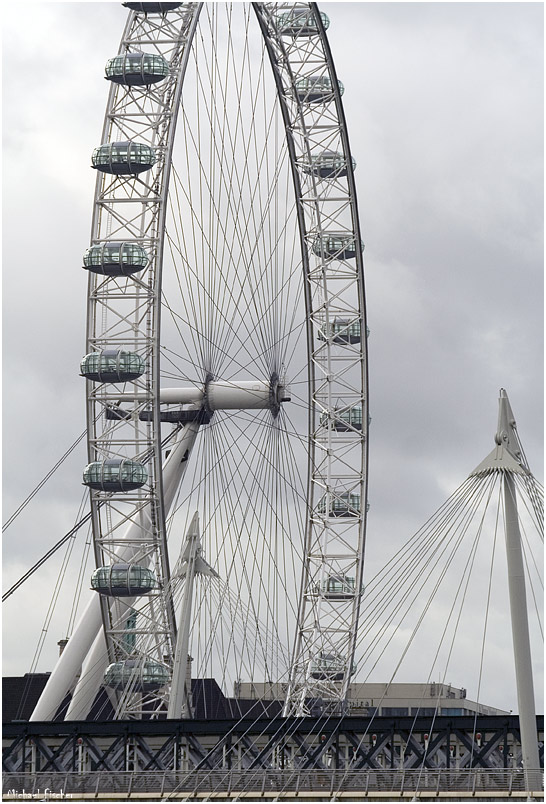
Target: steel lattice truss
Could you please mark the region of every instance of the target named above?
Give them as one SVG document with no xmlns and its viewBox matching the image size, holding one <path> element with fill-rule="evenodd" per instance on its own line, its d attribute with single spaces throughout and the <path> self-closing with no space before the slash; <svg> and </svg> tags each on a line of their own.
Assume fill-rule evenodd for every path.
<svg viewBox="0 0 546 804">
<path fill-rule="evenodd" d="M 362 582 L 367 490 L 367 437 L 368 423 L 366 331 L 362 251 L 353 170 L 338 81 L 318 9 L 311 4 L 320 35 L 303 42 L 301 38 L 266 37 L 294 153 L 302 226 L 307 247 L 305 265 L 309 315 L 308 337 L 309 349 L 311 456 L 309 503 L 310 507 L 298 627 L 285 714 L 302 714 L 309 711 L 309 697 L 331 702 L 335 711 L 345 698 L 352 671 Z M 343 154 L 347 177 L 324 181 L 304 169 L 320 149 Z M 299 82 L 328 79 L 334 90 L 334 103 L 324 104 L 301 103 L 293 88 Z M 263 31 L 276 31 L 281 10 L 291 8 L 293 4 L 265 4 L 259 12 Z M 340 241 L 354 244 L 355 255 L 349 260 L 340 245 L 335 259 L 329 258 L 323 238 L 336 234 Z M 343 320 L 347 331 L 356 321 L 360 332 L 360 338 L 340 337 L 335 324 Z M 353 585 L 336 594 L 328 587 L 332 578 L 353 579 Z M 350 422 L 341 429 L 340 416 L 355 409 L 362 411 L 358 423 Z"/>
<path fill-rule="evenodd" d="M 119 396 L 119 387 L 88 382 L 89 461 L 99 461 L 129 457 L 146 464 L 149 482 L 135 493 L 91 491 L 96 567 L 127 561 L 153 567 L 160 587 L 143 614 L 141 606 L 138 632 L 127 638 L 127 623 L 131 624 L 132 599 L 110 603 L 101 595 L 103 627 L 111 663 L 134 656 L 137 637 L 140 657 L 150 656 L 160 662 L 173 655 L 176 629 L 169 584 L 170 574 L 165 525 L 165 496 L 162 478 L 162 457 L 158 399 L 159 379 L 158 321 L 160 305 L 162 255 L 170 160 L 174 135 L 172 110 L 179 101 L 180 78 L 184 68 L 184 55 L 191 28 L 195 24 L 197 4 L 188 4 L 168 17 L 130 13 L 118 53 L 158 51 L 170 62 L 169 76 L 160 86 L 137 90 L 112 83 L 101 142 L 136 141 L 153 147 L 158 158 L 152 170 L 136 176 L 114 176 L 101 172 L 97 175 L 91 246 L 111 242 L 135 243 L 144 248 L 150 259 L 145 277 L 107 277 L 90 272 L 88 303 L 88 352 L 128 347 L 143 357 L 147 372 L 135 382 L 135 392 L 140 395 L 127 418 L 106 418 Z M 118 711 L 137 714 L 157 697 L 155 693 L 143 697 L 130 689 L 123 692 Z M 101 674 L 105 665 L 91 660 Z M 163 692 L 157 703 L 166 700 Z"/>
<path fill-rule="evenodd" d="M 41 724 L 5 724 L 3 770 L 9 774 L 117 772 L 176 772 L 201 773 L 223 771 L 297 771 L 322 770 L 351 771 L 409 771 L 445 769 L 455 771 L 478 768 L 499 770 L 518 767 L 521 756 L 518 716 L 480 716 L 451 718 L 437 717 L 432 725 L 429 718 L 296 718 L 257 720 L 250 724 L 236 720 L 177 722 L 84 722 Z M 543 717 L 538 717 L 537 722 L 541 742 L 540 759 L 543 763 Z"/>
</svg>

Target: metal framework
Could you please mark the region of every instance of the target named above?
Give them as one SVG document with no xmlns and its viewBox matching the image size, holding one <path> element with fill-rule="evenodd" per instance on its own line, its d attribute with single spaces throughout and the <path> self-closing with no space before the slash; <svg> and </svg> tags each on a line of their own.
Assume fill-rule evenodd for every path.
<svg viewBox="0 0 546 804">
<path fill-rule="evenodd" d="M 380 774 L 407 772 L 426 775 L 441 770 L 457 773 L 478 769 L 500 772 L 515 771 L 521 774 L 521 744 L 518 716 L 449 717 L 437 716 L 432 723 L 430 717 L 376 718 L 281 718 L 251 721 L 231 720 L 201 720 L 169 722 L 95 722 L 5 724 L 3 769 L 6 774 L 57 774 L 57 785 L 61 774 L 104 774 L 111 791 L 115 790 L 112 773 L 156 773 L 159 780 L 161 772 L 189 774 L 185 784 L 211 783 L 214 773 L 232 771 L 235 779 L 243 772 L 284 772 L 284 784 L 295 773 L 336 771 L 341 784 L 343 773 L 358 775 L 361 790 L 368 772 L 380 775 L 376 777 L 385 786 L 387 777 Z M 541 744 L 539 762 L 543 765 L 543 719 L 541 715 L 536 721 Z M 14 782 L 6 778 L 4 784 L 12 787 Z"/>
<path fill-rule="evenodd" d="M 309 37 L 303 46 L 300 38 L 283 37 L 278 25 L 284 9 L 294 8 L 292 4 L 257 5 L 275 76 L 289 138 L 305 257 L 310 400 L 309 499 L 310 515 L 308 520 L 297 632 L 285 709 L 285 715 L 310 713 L 310 698 L 338 712 L 344 703 L 352 673 L 362 584 L 367 495 L 368 398 L 365 300 L 362 247 L 351 156 L 339 85 L 322 20 L 315 3 L 311 7 L 318 35 Z M 343 155 L 346 177 L 324 180 L 304 168 L 312 162 L 319 148 Z M 307 82 L 327 79 L 332 89 L 332 103 L 316 104 L 301 99 L 295 88 Z M 344 596 L 330 594 L 328 586 L 331 578 L 353 579 Z M 359 424 L 340 427 L 340 416 L 355 408 L 361 411 Z M 329 252 L 328 238 L 334 233 L 339 242 L 333 252 Z M 356 321 L 360 334 L 352 340 L 348 333 Z M 341 244 L 348 242 L 354 245 L 349 257 Z"/>
<path fill-rule="evenodd" d="M 146 467 L 147 481 L 135 490 L 96 488 L 91 491 L 96 567 L 129 561 L 152 568 L 158 587 L 145 600 L 94 595 L 69 641 L 32 716 L 35 721 L 51 719 L 69 689 L 74 691 L 66 719 L 78 720 L 88 713 L 109 662 L 153 661 L 171 673 L 176 631 L 166 527 L 202 426 L 224 409 L 266 408 L 274 426 L 287 399 L 283 377 L 290 367 L 271 364 L 268 377 L 252 375 L 252 381 L 218 374 L 207 358 L 197 367 L 202 385 L 165 389 L 163 379 L 166 354 L 161 313 L 172 312 L 162 275 L 173 203 L 174 142 L 188 63 L 197 44 L 200 16 L 208 14 L 201 3 L 185 3 L 165 14 L 131 10 L 118 53 L 152 52 L 169 62 L 168 74 L 160 83 L 144 86 L 111 85 L 101 143 L 135 143 L 153 150 L 155 162 L 139 175 L 98 172 L 90 247 L 121 243 L 144 249 L 149 259 L 144 271 L 113 276 L 89 271 L 87 352 L 100 355 L 105 350 L 129 350 L 143 360 L 146 370 L 128 383 L 87 381 L 89 463 L 130 460 Z M 292 260 L 299 275 L 304 321 L 295 323 L 307 334 L 307 489 L 298 501 L 303 510 L 300 560 L 303 570 L 285 714 L 305 715 L 320 700 L 326 712 L 341 713 L 352 671 L 362 583 L 367 494 L 367 444 L 368 416 L 366 328 L 362 250 L 351 155 L 338 82 L 325 32 L 324 20 L 315 4 L 252 3 L 272 69 L 285 136 L 285 161 L 293 182 L 294 202 L 284 213 L 293 217 L 300 256 L 286 254 L 266 254 L 262 273 L 273 273 L 281 258 Z M 118 717 L 142 717 L 144 712 L 166 710 L 170 690 L 144 691 L 133 688 L 112 691 Z M 219 288 L 196 279 L 204 295 L 213 299 Z M 246 232 L 252 215 L 253 195 L 243 221 Z M 201 115 L 214 128 L 214 114 L 207 107 Z M 214 340 L 214 325 L 209 320 L 204 339 Z M 271 283 L 271 307 L 281 305 Z M 179 263 L 188 265 L 192 260 L 181 253 Z M 251 331 L 260 331 L 259 314 Z M 245 604 L 252 607 L 256 587 Z M 218 557 L 207 554 L 213 568 Z"/>
</svg>

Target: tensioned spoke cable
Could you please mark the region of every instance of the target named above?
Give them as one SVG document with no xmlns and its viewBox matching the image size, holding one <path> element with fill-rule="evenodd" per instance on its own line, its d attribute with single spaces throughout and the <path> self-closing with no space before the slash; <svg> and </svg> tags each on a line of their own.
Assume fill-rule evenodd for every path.
<svg viewBox="0 0 546 804">
<path fill-rule="evenodd" d="M 374 600 L 369 598 L 375 588 L 384 589 L 385 578 L 392 577 L 393 568 L 397 563 L 401 570 L 402 575 L 406 575 L 407 567 L 401 562 L 405 554 L 412 560 L 416 557 L 421 555 L 424 547 L 430 543 L 429 533 L 442 527 L 453 519 L 455 513 L 468 502 L 472 500 L 472 496 L 479 488 L 479 484 L 475 478 L 467 478 L 464 482 L 441 506 L 416 533 L 411 536 L 402 546 L 383 566 L 376 576 L 366 583 L 366 597 L 370 606 L 374 606 Z M 398 578 L 393 582 L 398 585 Z"/>
<path fill-rule="evenodd" d="M 230 504 L 231 502 L 230 498 L 228 496 L 227 501 L 227 503 Z M 231 505 L 230 507 L 232 507 Z"/>
<path fill-rule="evenodd" d="M 426 559 L 425 563 L 417 566 L 418 575 L 417 579 L 413 578 L 411 584 L 407 583 L 408 589 L 412 596 L 410 603 L 400 594 L 400 601 L 380 631 L 380 636 L 385 633 L 387 628 L 397 615 L 398 611 L 402 609 L 402 620 L 405 615 L 404 610 L 409 609 L 431 577 L 426 571 L 428 566 L 434 558 L 435 564 L 439 564 L 435 554 L 436 550 L 441 547 L 443 552 L 449 551 L 446 564 L 440 571 L 435 587 L 436 589 L 444 576 L 455 555 L 457 548 L 470 524 L 481 500 L 486 492 L 487 488 L 486 483 L 481 483 L 483 492 L 461 521 L 461 524 L 456 527 L 449 527 L 453 535 L 449 538 L 442 538 L 434 552 Z M 373 666 L 368 672 L 368 677 L 392 640 L 397 630 L 393 630 L 391 636 L 381 651 Z M 375 640 L 370 640 L 364 655 L 370 655 L 375 647 Z M 367 630 L 360 630 L 359 643 L 367 636 Z M 452 541 L 456 543 L 451 547 Z M 460 528 L 460 533 L 456 528 Z"/>
<path fill-rule="evenodd" d="M 530 478 L 526 475 L 523 479 L 520 475 L 513 475 L 520 493 L 519 499 L 523 502 L 525 508 L 534 524 L 542 542 L 544 539 L 543 526 L 544 522 L 543 511 L 543 493 L 541 493 L 538 483 L 533 483 L 534 478 Z M 540 504 L 536 504 L 538 500 Z"/>
<path fill-rule="evenodd" d="M 28 496 L 8 519 L 2 527 L 2 533 L 6 530 L 34 497 L 79 444 L 85 437 L 87 433 L 87 428 L 78 437 L 63 455 Z"/>
<path fill-rule="evenodd" d="M 91 519 L 91 512 L 85 516 L 60 540 L 32 567 L 11 587 L 2 595 L 2 603 L 9 597 L 29 578 L 64 544 L 70 539 L 74 537 L 79 529 Z"/>
<path fill-rule="evenodd" d="M 244 157 L 241 161 L 244 166 L 243 176 L 245 174 L 248 166 L 248 147 L 245 152 Z M 238 111 L 238 118 L 237 123 L 239 123 L 240 108 L 241 106 L 240 100 L 240 96 L 238 94 L 238 101 L 237 105 Z M 239 182 L 240 198 L 239 203 L 240 205 L 243 195 L 240 189 L 242 189 L 240 181 Z M 260 74 L 263 69 L 263 56 L 262 59 L 262 65 L 260 68 Z M 234 166 L 237 167 L 237 160 L 233 160 Z M 252 104 L 253 110 L 255 106 L 255 100 Z M 245 57 L 247 53 L 246 46 L 245 46 Z M 250 204 L 251 213 L 252 211 L 252 204 Z M 243 231 L 246 231 L 246 227 L 243 227 Z M 224 100 L 224 109 L 226 104 Z M 252 113 L 252 122 L 254 117 Z M 243 253 L 243 249 L 241 249 L 241 254 Z M 244 58 L 243 60 L 243 68 L 244 66 Z M 245 44 L 247 40 L 245 37 Z M 238 231 L 236 230 L 238 236 Z M 244 287 L 242 289 L 244 292 Z M 228 131 L 229 133 L 229 126 Z"/>
<path fill-rule="evenodd" d="M 449 566 L 452 562 L 456 552 L 460 547 L 469 524 L 467 522 L 450 553 L 446 564 L 442 570 L 427 601 L 422 609 L 417 622 L 413 629 L 410 637 L 404 648 L 391 676 L 390 680 L 387 684 L 387 688 L 393 681 L 397 674 L 399 669 L 413 642 L 423 621 L 425 615 L 432 603 Z M 463 574 L 463 581 L 461 581 L 457 589 L 451 611 L 453 613 L 454 607 L 460 592 L 463 587 L 464 576 L 466 575 L 466 583 L 463 588 L 467 590 L 470 577 L 468 568 L 473 566 L 476 554 L 477 546 L 485 514 L 484 512 L 477 535 L 474 540 L 469 559 L 467 560 L 466 567 Z M 495 485 L 495 477 L 484 480 L 481 485 L 488 490 L 488 500 L 490 499 Z M 437 653 L 445 637 L 451 616 L 450 614 L 445 624 Z M 464 602 L 464 594 L 459 613 L 459 619 L 462 610 L 462 606 Z M 453 638 L 450 650 L 450 656 L 453 649 Z M 406 600 L 405 605 L 410 609 L 411 603 L 408 605 Z M 359 744 L 359 748 L 364 739 L 364 735 Z M 478 510 L 476 506 L 473 510 Z M 341 789 L 341 783 L 338 788 Z"/>
<path fill-rule="evenodd" d="M 480 655 L 480 662 L 477 689 L 477 703 L 480 703 L 481 688 L 482 682 L 485 652 L 486 640 L 492 589 L 494 562 L 495 562 L 499 520 L 502 504 L 502 484 L 499 482 L 499 494 L 497 506 L 494 536 L 491 554 L 488 583 L 487 597 L 485 611 L 484 622 Z M 476 733 L 476 726 L 478 714 L 478 710 L 476 710 L 474 721 L 474 727 L 473 732 Z M 474 741 L 472 741 L 471 756 L 470 766 L 472 767 L 472 762 L 474 750 Z"/>
<path fill-rule="evenodd" d="M 243 363 L 234 358 L 233 356 L 229 355 L 230 362 L 241 371 L 245 371 L 253 367 L 254 363 L 254 356 L 251 356 L 247 363 Z M 293 329 L 286 332 L 273 346 L 280 345 L 283 341 L 292 337 L 297 337 L 305 324 L 297 324 Z M 162 347 L 162 350 L 182 360 L 185 360 L 196 368 L 199 368 L 199 364 L 192 361 L 188 358 L 181 355 L 166 347 Z M 184 319 L 164 301 L 164 306 L 169 310 L 170 314 L 184 324 L 190 326 L 189 322 Z M 256 355 L 256 358 L 265 357 L 267 353 L 263 352 Z M 292 388 L 292 381 L 290 380 L 289 384 Z M 181 335 L 181 329 L 177 326 L 177 327 Z M 296 349 L 297 341 L 293 349 Z M 220 352 L 223 354 L 223 350 L 217 350 Z M 174 366 L 174 361 L 170 361 Z"/>
<path fill-rule="evenodd" d="M 445 684 L 458 630 L 473 570 L 487 512 L 496 484 L 492 482 L 489 486 L 489 492 L 479 524 L 467 560 L 463 569 L 462 576 L 457 588 L 450 611 L 446 619 L 442 635 L 431 668 L 431 677 L 435 666 L 452 617 L 455 611 L 457 600 L 460 596 L 460 604 L 446 661 L 441 683 Z M 434 725 L 436 712 L 431 725 L 431 731 Z M 498 519 L 499 504 L 497 504 L 497 523 Z M 424 766 L 424 761 L 421 766 L 421 773 Z M 419 784 L 421 776 L 417 779 Z M 486 618 L 488 613 L 486 609 Z"/>
<path fill-rule="evenodd" d="M 88 562 L 93 542 L 92 535 L 92 528 L 89 526 L 80 565 L 73 602 L 66 631 L 66 638 L 70 638 L 75 622 L 83 589 L 84 580 L 86 576 Z"/>
<path fill-rule="evenodd" d="M 28 677 L 19 705 L 18 716 L 21 712 L 26 702 L 27 696 L 30 690 L 30 680 L 35 670 L 41 655 L 59 596 L 76 541 L 74 537 L 78 529 L 77 525 L 71 531 L 72 540 L 67 546 L 49 603 L 32 662 L 29 670 Z M 81 514 L 85 504 L 87 493 L 84 493 L 76 518 L 77 522 Z M 63 543 L 67 540 L 64 538 Z"/>
<path fill-rule="evenodd" d="M 385 622 L 380 628 L 379 634 L 374 639 L 369 636 L 368 632 L 374 625 L 373 619 L 367 629 L 361 628 L 360 642 L 368 635 L 368 644 L 367 653 L 371 654 L 380 638 L 387 633 L 387 630 L 392 623 L 402 605 L 408 608 L 406 596 L 415 591 L 414 601 L 427 581 L 425 573 L 432 560 L 437 565 L 440 557 L 449 547 L 451 539 L 456 537 L 457 532 L 455 529 L 450 540 L 445 539 L 440 542 L 434 552 L 428 558 L 425 553 L 421 560 L 412 562 L 405 570 L 402 576 L 398 572 L 398 586 L 395 585 L 395 578 L 383 594 L 382 603 L 376 604 L 378 619 L 380 623 L 380 615 L 392 607 L 392 611 Z M 415 581 L 413 572 L 418 572 L 418 577 L 425 577 L 425 581 L 418 587 L 414 587 Z M 397 631 L 393 630 L 390 641 Z"/>
</svg>

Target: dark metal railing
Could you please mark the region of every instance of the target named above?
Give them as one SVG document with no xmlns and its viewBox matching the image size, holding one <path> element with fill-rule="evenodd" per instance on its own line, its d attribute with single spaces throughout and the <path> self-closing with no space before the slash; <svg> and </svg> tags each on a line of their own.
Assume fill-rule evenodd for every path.
<svg viewBox="0 0 546 804">
<path fill-rule="evenodd" d="M 83 795 L 88 798 L 124 795 L 128 798 L 151 797 L 164 797 L 183 798 L 211 793 L 216 797 L 234 798 L 241 794 L 255 793 L 262 797 L 286 797 L 300 793 L 315 793 L 322 798 L 334 797 L 339 793 L 350 793 L 360 798 L 377 792 L 402 794 L 412 792 L 423 795 L 433 795 L 448 792 L 471 796 L 485 792 L 542 796 L 543 775 L 541 770 L 537 771 L 478 769 L 452 771 L 446 770 L 382 771 L 298 770 L 243 771 L 236 770 L 137 772 L 31 773 L 5 773 L 3 779 L 4 800 L 17 800 L 24 796 L 46 799 L 72 798 Z"/>
</svg>

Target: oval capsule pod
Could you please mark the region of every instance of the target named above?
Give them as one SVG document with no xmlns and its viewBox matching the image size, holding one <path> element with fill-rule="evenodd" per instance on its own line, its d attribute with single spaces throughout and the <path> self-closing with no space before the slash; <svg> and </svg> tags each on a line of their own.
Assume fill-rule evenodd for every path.
<svg viewBox="0 0 546 804">
<path fill-rule="evenodd" d="M 315 15 L 308 7 L 297 7 L 297 6 L 284 13 L 279 15 L 276 20 L 277 31 L 283 36 L 302 37 L 310 37 L 319 33 L 319 29 Z M 330 21 L 327 15 L 323 12 L 319 12 L 323 28 L 326 29 L 330 26 Z"/>
<path fill-rule="evenodd" d="M 332 574 L 320 583 L 319 589 L 321 596 L 330 600 L 343 600 L 353 598 L 356 592 L 356 585 L 355 578 L 340 574 Z"/>
<path fill-rule="evenodd" d="M 302 170 L 309 175 L 313 175 L 319 178 L 339 178 L 347 176 L 348 171 L 347 162 L 343 153 L 326 150 L 316 155 L 312 155 L 309 161 L 302 163 Z M 351 159 L 353 170 L 356 168 L 356 163 L 353 157 Z"/>
<path fill-rule="evenodd" d="M 105 68 L 105 77 L 112 82 L 127 86 L 148 86 L 163 81 L 169 74 L 169 63 L 159 54 L 135 53 L 126 53 L 115 56 L 108 61 Z"/>
<path fill-rule="evenodd" d="M 326 413 L 321 415 L 321 424 L 326 427 L 330 417 L 332 424 L 332 429 L 339 432 L 347 432 L 353 430 L 362 430 L 362 405 L 358 404 L 344 409 L 334 409 L 330 415 Z"/>
<path fill-rule="evenodd" d="M 143 375 L 147 369 L 144 359 L 136 353 L 122 350 L 113 350 L 108 349 L 91 353 L 83 358 L 80 364 L 80 374 L 91 381 L 115 383 L 132 381 Z"/>
<path fill-rule="evenodd" d="M 85 253 L 83 259 L 83 268 L 92 272 L 108 276 L 129 276 L 144 270 L 149 261 L 149 257 L 144 248 L 137 243 L 108 241 L 103 243 L 92 245 Z"/>
<path fill-rule="evenodd" d="M 360 494 L 341 492 L 335 494 L 331 492 L 330 499 L 330 504 L 327 512 L 326 503 L 326 494 L 321 498 L 317 505 L 317 511 L 322 514 L 326 514 L 330 517 L 357 517 L 360 512 Z"/>
<path fill-rule="evenodd" d="M 302 78 L 296 81 L 294 87 L 295 95 L 300 102 L 307 103 L 324 103 L 333 100 L 334 96 L 334 91 L 332 81 L 328 75 L 313 76 Z M 338 81 L 339 91 L 343 95 L 344 89 L 342 82 Z"/>
<path fill-rule="evenodd" d="M 345 673 L 346 663 L 344 657 L 336 653 L 331 654 L 321 651 L 311 663 L 311 674 L 313 678 L 334 681 L 338 681 L 342 679 Z M 355 673 L 356 667 L 354 662 L 351 668 L 351 674 Z"/>
<path fill-rule="evenodd" d="M 118 563 L 97 568 L 91 578 L 91 588 L 100 594 L 115 597 L 132 597 L 147 594 L 158 586 L 154 573 L 148 568 L 134 564 Z"/>
<path fill-rule="evenodd" d="M 146 468 L 143 464 L 132 460 L 116 458 L 93 462 L 86 467 L 83 474 L 83 484 L 93 489 L 108 492 L 122 492 L 134 490 L 143 486 L 149 477 Z"/>
<path fill-rule="evenodd" d="M 149 659 L 142 659 L 129 659 L 110 664 L 104 673 L 104 685 L 113 689 L 123 690 L 129 687 L 136 692 L 149 692 L 157 690 L 165 686 L 171 680 L 171 674 L 169 668 L 159 662 Z"/>
<path fill-rule="evenodd" d="M 163 14 L 175 10 L 181 6 L 182 2 L 123 2 L 122 5 L 130 10 L 139 11 L 148 14 Z"/>
<path fill-rule="evenodd" d="M 360 343 L 361 339 L 361 324 L 360 319 L 354 319 L 334 318 L 327 327 L 326 323 L 318 332 L 318 338 L 323 341 L 331 337 L 332 342 L 338 344 L 351 344 Z"/>
<path fill-rule="evenodd" d="M 156 163 L 156 156 L 155 149 L 148 145 L 133 141 L 121 141 L 110 143 L 104 143 L 94 149 L 92 156 L 92 167 L 102 172 L 115 175 L 135 175 L 149 170 Z"/>
<path fill-rule="evenodd" d="M 344 260 L 356 258 L 357 249 L 356 240 L 354 234 L 340 233 L 333 233 L 324 233 L 315 239 L 312 246 L 312 251 L 318 256 L 327 260 L 340 259 Z M 363 250 L 363 243 L 360 248 Z"/>
</svg>

